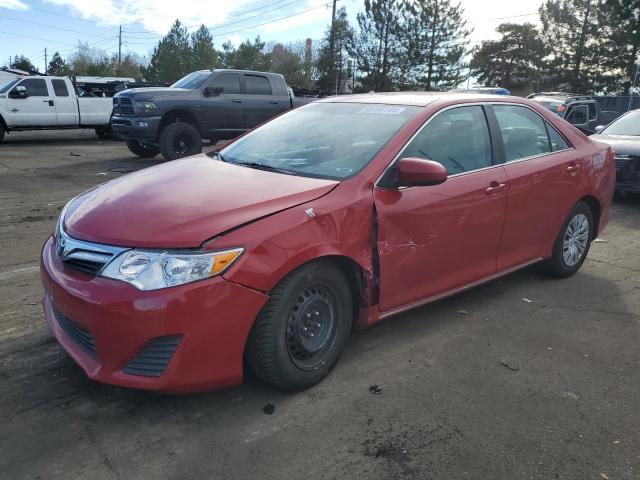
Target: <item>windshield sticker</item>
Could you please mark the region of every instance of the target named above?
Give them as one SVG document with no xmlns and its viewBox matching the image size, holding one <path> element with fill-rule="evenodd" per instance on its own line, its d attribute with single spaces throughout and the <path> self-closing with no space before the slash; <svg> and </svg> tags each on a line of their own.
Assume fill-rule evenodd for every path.
<svg viewBox="0 0 640 480">
<path fill-rule="evenodd" d="M 359 114 L 375 114 L 394 115 L 398 115 L 404 111 L 405 107 L 394 106 L 384 105 L 369 105 L 364 107 L 357 112 Z"/>
<path fill-rule="evenodd" d="M 339 173 L 346 173 L 348 174 L 353 172 L 353 168 L 339 167 L 334 170 Z"/>
</svg>

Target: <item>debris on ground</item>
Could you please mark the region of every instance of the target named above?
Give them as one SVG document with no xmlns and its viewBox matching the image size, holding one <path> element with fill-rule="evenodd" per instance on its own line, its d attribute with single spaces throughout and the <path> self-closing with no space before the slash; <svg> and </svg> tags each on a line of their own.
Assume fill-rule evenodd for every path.
<svg viewBox="0 0 640 480">
<path fill-rule="evenodd" d="M 374 384 L 369 387 L 369 392 L 373 394 L 381 394 L 383 390 L 379 385 L 375 384 Z"/>
<path fill-rule="evenodd" d="M 607 240 L 602 239 L 598 238 L 597 238 L 592 242 L 599 243 L 608 243 Z"/>
<path fill-rule="evenodd" d="M 73 156 L 82 157 L 86 155 L 81 153 L 76 153 L 71 151 L 70 154 L 70 156 Z"/>
<path fill-rule="evenodd" d="M 513 371 L 519 371 L 519 366 L 513 363 L 506 360 L 502 360 L 501 363 L 504 366 L 509 369 Z"/>
<path fill-rule="evenodd" d="M 468 315 L 469 313 L 469 311 L 461 309 L 457 311 L 458 314 L 463 315 Z"/>
<path fill-rule="evenodd" d="M 268 404 L 264 405 L 263 409 L 262 409 L 264 413 L 269 415 L 273 414 L 275 410 L 275 406 L 272 404 Z"/>
<path fill-rule="evenodd" d="M 621 440 L 619 439 L 614 440 L 612 443 L 615 444 L 620 444 Z"/>
<path fill-rule="evenodd" d="M 523 301 L 527 303 L 533 303 L 533 301 L 527 298 L 522 298 Z"/>
<path fill-rule="evenodd" d="M 108 174 L 105 172 L 100 172 L 95 175 L 101 176 L 105 176 Z"/>
<path fill-rule="evenodd" d="M 604 473 L 600 473 L 601 478 L 605 480 L 610 480 L 609 476 L 608 475 Z"/>
</svg>

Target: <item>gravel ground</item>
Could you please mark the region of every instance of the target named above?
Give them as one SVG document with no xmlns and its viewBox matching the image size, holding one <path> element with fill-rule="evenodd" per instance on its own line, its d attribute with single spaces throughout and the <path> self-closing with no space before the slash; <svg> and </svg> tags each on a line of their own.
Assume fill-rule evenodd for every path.
<svg viewBox="0 0 640 480">
<path fill-rule="evenodd" d="M 40 250 L 63 204 L 75 195 L 96 184 L 157 162 L 132 157 L 122 142 L 98 140 L 91 131 L 10 133 L 0 148 L 0 338 L 0 478 L 15 479 L 272 479 L 328 478 L 509 479 L 640 479 L 640 470 L 640 198 L 616 200 L 610 224 L 579 273 L 568 280 L 550 280 L 532 267 L 458 296 L 398 316 L 352 336 L 348 349 L 331 376 L 319 386 L 298 394 L 283 394 L 249 376 L 243 386 L 224 391 L 190 396 L 174 397 L 91 383 L 54 340 L 41 314 L 41 291 L 37 264 Z M 267 403 L 276 407 L 271 416 L 262 411 Z M 375 383 L 383 392 L 374 395 L 368 390 Z"/>
</svg>

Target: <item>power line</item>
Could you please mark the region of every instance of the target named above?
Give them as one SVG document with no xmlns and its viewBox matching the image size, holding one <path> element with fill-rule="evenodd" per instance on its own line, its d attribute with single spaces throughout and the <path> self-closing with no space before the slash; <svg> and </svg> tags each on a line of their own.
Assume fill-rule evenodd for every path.
<svg viewBox="0 0 640 480">
<path fill-rule="evenodd" d="M 516 18 L 525 17 L 530 16 L 539 15 L 539 12 L 534 12 L 536 13 L 530 13 L 517 15 L 501 17 L 490 18 L 489 20 L 502 20 Z"/>
<path fill-rule="evenodd" d="M 53 26 L 37 22 L 9 17 L 0 14 L 0 18 L 23 23 L 31 24 L 47 28 L 79 34 L 89 36 L 97 37 L 101 37 L 101 35 L 84 32 L 66 28 Z"/>
</svg>

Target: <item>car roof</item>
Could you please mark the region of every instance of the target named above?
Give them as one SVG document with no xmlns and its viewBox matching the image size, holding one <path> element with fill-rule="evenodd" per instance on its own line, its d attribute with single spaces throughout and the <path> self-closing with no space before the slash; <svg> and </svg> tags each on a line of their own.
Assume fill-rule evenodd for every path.
<svg viewBox="0 0 640 480">
<path fill-rule="evenodd" d="M 445 92 L 387 92 L 383 93 L 372 93 L 345 95 L 329 97 L 317 100 L 313 103 L 353 103 L 376 104 L 402 105 L 423 107 L 438 101 L 447 101 L 453 102 L 462 100 L 466 101 L 470 101 L 476 100 L 480 102 L 489 102 L 503 101 L 507 99 L 519 103 L 525 103 L 522 98 L 510 96 L 502 95 L 471 93 Z"/>
</svg>

